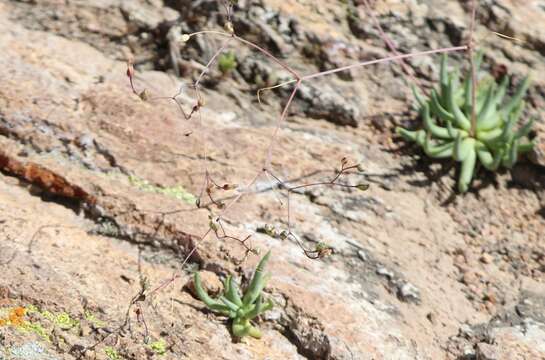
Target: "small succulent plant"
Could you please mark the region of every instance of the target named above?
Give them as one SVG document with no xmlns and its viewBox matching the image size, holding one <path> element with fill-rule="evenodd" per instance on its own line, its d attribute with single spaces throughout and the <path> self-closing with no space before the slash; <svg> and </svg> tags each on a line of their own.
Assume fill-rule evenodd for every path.
<svg viewBox="0 0 545 360">
<path fill-rule="evenodd" d="M 262 336 L 261 331 L 251 324 L 251 320 L 263 313 L 273 308 L 273 302 L 269 299 L 265 302 L 261 293 L 267 281 L 269 276 L 264 274 L 264 268 L 270 256 L 270 250 L 260 261 L 256 269 L 253 277 L 244 295 L 241 295 L 235 281 L 229 275 L 224 282 L 224 293 L 217 299 L 212 299 L 203 288 L 200 279 L 199 272 L 195 273 L 194 278 L 195 288 L 198 296 L 211 310 L 227 316 L 232 320 L 232 334 L 237 337 L 251 336 L 258 339 Z"/>
<path fill-rule="evenodd" d="M 229 52 L 222 54 L 219 56 L 218 63 L 219 70 L 220 70 L 223 75 L 227 74 L 234 70 L 237 66 L 236 56 L 234 52 Z"/>
<path fill-rule="evenodd" d="M 471 122 L 473 112 L 472 99 L 472 77 L 469 73 L 463 82 L 463 86 L 460 86 L 459 71 L 448 71 L 447 66 L 448 58 L 444 55 L 441 62 L 440 79 L 440 88 L 432 91 L 429 99 L 424 98 L 413 86 L 413 91 L 419 106 L 419 110 L 423 123 L 423 129 L 412 131 L 399 127 L 395 131 L 406 140 L 418 143 L 430 158 L 452 158 L 462 164 L 457 188 L 462 194 L 468 190 L 478 162 L 488 170 L 495 171 L 501 166 L 511 169 L 518 159 L 519 154 L 532 150 L 534 143 L 526 137 L 532 129 L 533 119 L 521 127 L 516 126 L 525 106 L 523 99 L 530 83 L 528 76 L 519 85 L 514 94 L 508 101 L 503 101 L 509 84 L 509 76 L 504 76 L 499 86 L 490 75 L 480 80 L 476 90 L 476 119 L 474 129 Z M 475 60 L 477 71 L 482 60 L 482 53 Z"/>
</svg>

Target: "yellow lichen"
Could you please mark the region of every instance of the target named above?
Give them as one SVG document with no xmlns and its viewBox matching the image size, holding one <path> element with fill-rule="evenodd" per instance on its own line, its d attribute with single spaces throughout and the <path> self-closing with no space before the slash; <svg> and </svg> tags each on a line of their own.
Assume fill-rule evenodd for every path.
<svg viewBox="0 0 545 360">
<path fill-rule="evenodd" d="M 182 186 L 178 185 L 171 187 L 167 187 L 157 186 L 152 184 L 148 181 L 134 176 L 129 176 L 129 182 L 134 186 L 143 191 L 156 193 L 175 198 L 189 204 L 195 204 L 196 198 L 193 194 L 189 192 Z"/>
<path fill-rule="evenodd" d="M 99 319 L 89 311 L 86 310 L 84 313 L 84 318 L 98 328 L 101 328 L 106 326 L 106 323 L 103 321 Z"/>
<path fill-rule="evenodd" d="M 110 360 L 121 360 L 121 358 L 119 354 L 118 355 L 117 350 L 112 347 L 108 347 L 110 346 L 104 348 L 105 355 L 106 354 Z"/>
<path fill-rule="evenodd" d="M 163 339 L 159 339 L 158 341 L 152 342 L 149 346 L 152 351 L 159 355 L 163 355 L 166 353 L 167 349 L 167 344 L 165 340 Z"/>
<path fill-rule="evenodd" d="M 54 317 L 53 322 L 60 327 L 64 329 L 69 329 L 71 328 L 79 325 L 79 321 L 76 320 L 71 318 L 69 314 L 65 312 L 63 312 L 58 314 Z"/>
</svg>

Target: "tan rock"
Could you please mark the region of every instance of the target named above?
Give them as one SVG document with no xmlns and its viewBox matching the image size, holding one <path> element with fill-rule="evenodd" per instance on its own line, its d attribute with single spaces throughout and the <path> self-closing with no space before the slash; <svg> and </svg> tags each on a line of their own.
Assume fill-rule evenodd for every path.
<svg viewBox="0 0 545 360">
<path fill-rule="evenodd" d="M 209 271 L 199 271 L 201 282 L 204 290 L 208 292 L 209 295 L 214 297 L 219 294 L 223 291 L 223 285 L 221 281 L 218 276 L 214 273 Z M 185 286 L 191 293 L 194 297 L 198 298 L 198 295 L 196 293 L 194 279 L 192 276 L 191 279 L 187 282 Z"/>
</svg>

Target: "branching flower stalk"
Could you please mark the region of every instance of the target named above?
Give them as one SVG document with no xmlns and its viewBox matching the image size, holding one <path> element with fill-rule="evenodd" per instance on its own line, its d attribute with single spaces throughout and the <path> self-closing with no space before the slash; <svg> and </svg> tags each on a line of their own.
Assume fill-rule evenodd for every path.
<svg viewBox="0 0 545 360">
<path fill-rule="evenodd" d="M 251 254 L 256 254 L 258 253 L 256 249 L 252 247 L 250 240 L 252 235 L 250 234 L 243 238 L 239 238 L 231 235 L 228 235 L 226 231 L 221 218 L 209 214 L 209 224 L 210 228 L 215 235 L 218 240 L 233 240 L 238 242 L 244 247 L 245 251 L 244 257 L 239 261 L 235 261 L 236 265 L 242 264 L 247 258 Z"/>
<path fill-rule="evenodd" d="M 250 336 L 256 338 L 261 338 L 262 332 L 251 323 L 252 320 L 266 311 L 272 309 L 274 305 L 271 299 L 265 301 L 262 292 L 270 276 L 264 273 L 265 266 L 271 254 L 270 250 L 261 260 L 258 264 L 252 279 L 243 296 L 241 294 L 235 281 L 229 275 L 224 282 L 224 293 L 216 299 L 212 299 L 202 287 L 200 276 L 198 272 L 195 273 L 194 278 L 195 289 L 198 296 L 210 309 L 216 312 L 229 317 L 232 321 L 232 332 L 234 336 L 241 338 L 246 336 Z"/>
<path fill-rule="evenodd" d="M 302 250 L 307 257 L 311 259 L 318 259 L 323 258 L 329 255 L 333 252 L 333 248 L 324 243 L 320 243 L 313 249 L 309 249 L 304 246 L 302 242 L 292 231 L 291 210 L 291 194 L 301 189 L 320 186 L 333 186 L 345 188 L 353 188 L 362 191 L 368 190 L 369 185 L 364 183 L 353 185 L 339 182 L 340 178 L 354 170 L 361 172 L 364 170 L 360 164 L 353 165 L 348 165 L 348 158 L 341 158 L 341 168 L 337 170 L 335 176 L 328 181 L 317 182 L 290 187 L 287 183 L 270 171 L 266 172 L 279 183 L 278 184 L 287 189 L 287 207 L 288 229 L 277 234 L 274 228 L 269 229 L 268 234 L 274 237 L 277 236 L 283 240 L 289 238 L 293 239 Z"/>
<path fill-rule="evenodd" d="M 478 85 L 477 71 L 477 67 L 475 62 L 474 53 L 474 46 L 475 48 L 474 37 L 475 28 L 477 5 L 477 0 L 472 0 L 471 11 L 470 29 L 468 47 L 467 52 L 470 64 L 471 80 L 471 125 L 470 134 L 475 137 L 477 128 L 476 93 Z"/>
<path fill-rule="evenodd" d="M 226 31 L 207 30 L 195 32 L 190 34 L 182 34 L 180 38 L 182 42 L 187 42 L 194 36 L 210 35 L 228 37 L 227 41 L 220 47 L 202 71 L 196 82 L 189 86 L 195 92 L 196 100 L 190 112 L 185 111 L 177 98 L 185 85 L 181 86 L 177 94 L 171 97 L 159 97 L 151 98 L 146 89 L 139 92 L 135 89 L 134 80 L 134 69 L 132 63 L 128 63 L 127 74 L 129 78 L 132 92 L 144 101 L 157 100 L 167 100 L 174 101 L 184 116 L 185 120 L 190 120 L 196 113 L 200 116 L 202 125 L 201 110 L 205 103 L 200 92 L 200 81 L 217 59 L 220 54 L 225 50 L 232 40 L 234 40 L 258 51 L 290 73 L 293 79 L 268 89 L 294 84 L 295 85 L 288 99 L 276 124 L 267 152 L 267 158 L 264 165 L 260 169 L 241 189 L 249 189 L 258 179 L 269 171 L 273 148 L 277 140 L 278 132 L 287 116 L 291 104 L 302 82 L 348 70 L 375 64 L 386 63 L 421 56 L 467 50 L 466 45 L 424 51 L 407 54 L 397 54 L 385 58 L 362 62 L 304 76 L 299 75 L 296 71 L 284 63 L 262 47 L 238 36 L 231 21 L 231 13 L 236 1 L 230 0 L 226 3 L 227 15 Z M 181 267 L 182 269 L 196 251 L 198 244 L 213 232 L 209 226 L 198 241 L 196 246 L 191 249 L 182 262 Z M 225 215 L 230 208 L 242 198 L 245 192 L 241 191 L 222 208 L 218 217 Z M 171 278 L 165 281 L 153 290 L 153 292 L 159 291 L 172 283 L 182 275 L 176 271 Z M 203 144 L 205 153 L 204 158 L 205 164 L 207 157 L 206 144 Z M 205 179 L 203 189 L 207 187 L 209 180 Z M 183 135 L 188 136 L 191 132 Z M 208 174 L 207 168 L 204 173 Z"/>
</svg>

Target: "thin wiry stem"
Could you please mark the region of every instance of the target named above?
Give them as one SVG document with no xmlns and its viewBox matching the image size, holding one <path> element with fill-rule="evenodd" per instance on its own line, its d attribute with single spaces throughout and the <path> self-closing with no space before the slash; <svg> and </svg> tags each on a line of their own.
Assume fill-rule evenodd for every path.
<svg viewBox="0 0 545 360">
<path fill-rule="evenodd" d="M 273 86 L 261 88 L 259 89 L 258 90 L 256 95 L 257 95 L 258 102 L 261 104 L 261 100 L 260 96 L 261 92 L 268 90 L 272 90 L 287 85 L 297 82 L 296 78 Z"/>
<path fill-rule="evenodd" d="M 211 65 L 214 63 L 217 58 L 227 47 L 232 40 L 232 38 L 230 38 L 218 49 L 206 65 L 195 83 L 195 87 L 197 88 L 199 86 L 200 82 L 204 76 L 209 70 Z"/>
<path fill-rule="evenodd" d="M 288 186 L 288 182 L 282 180 L 269 170 L 264 171 L 277 181 L 279 185 L 280 185 L 287 190 L 287 237 L 292 237 L 308 258 L 314 259 L 318 259 L 327 255 L 331 249 L 329 246 L 318 247 L 314 250 L 307 249 L 297 236 L 292 232 L 291 211 L 291 194 L 297 190 L 311 187 L 324 186 L 336 186 L 346 188 L 357 188 L 361 190 L 366 190 L 369 185 L 361 184 L 354 185 L 341 183 L 337 182 L 342 176 L 347 174 L 352 170 L 359 169 L 359 165 L 355 165 L 347 166 L 348 161 L 345 157 L 341 161 L 341 169 L 335 172 L 335 176 L 329 180 L 316 182 L 294 186 Z"/>
<path fill-rule="evenodd" d="M 293 69 L 273 55 L 268 51 L 258 45 L 244 39 L 235 35 L 233 35 L 234 38 L 243 43 L 261 52 L 268 57 L 273 61 L 285 69 L 293 75 L 296 79 L 300 79 L 300 77 L 298 73 Z"/>
<path fill-rule="evenodd" d="M 198 31 L 187 35 L 191 37 L 195 35 L 208 34 L 230 37 L 248 46 L 257 50 L 263 54 L 289 72 L 297 79 L 300 77 L 296 71 L 280 60 L 265 49 L 258 45 L 245 39 L 240 37 L 235 34 L 227 33 L 229 32 L 213 31 Z"/>
<path fill-rule="evenodd" d="M 390 49 L 394 55 L 400 55 L 394 43 L 390 38 L 384 31 L 378 19 L 375 15 L 373 10 L 368 0 L 362 0 L 367 12 L 372 19 L 376 28 L 378 29 L 380 36 L 385 43 Z M 398 59 L 394 61 L 396 61 L 401 67 L 403 71 L 406 75 L 410 77 L 411 81 L 418 86 L 420 90 L 424 95 L 428 95 L 426 90 L 422 86 L 420 82 L 413 74 L 408 66 L 403 59 Z"/>
<path fill-rule="evenodd" d="M 467 48 L 469 59 L 471 71 L 472 84 L 471 91 L 471 100 L 472 102 L 471 107 L 472 111 L 471 116 L 471 129 L 470 131 L 472 136 L 475 136 L 476 128 L 477 117 L 476 112 L 476 96 L 477 80 L 478 82 L 477 76 L 474 58 L 474 36 L 476 15 L 477 5 L 477 0 L 472 0 L 471 18 L 470 27 L 470 31 L 468 43 Z"/>
<path fill-rule="evenodd" d="M 419 56 L 450 52 L 459 51 L 463 51 L 467 50 L 468 46 L 466 44 L 461 46 L 444 48 L 424 51 L 407 54 L 402 54 L 379 59 L 372 60 L 358 63 L 338 68 L 303 76 L 300 80 L 304 81 L 312 79 L 323 76 L 329 75 L 359 67 L 375 64 L 384 63 L 394 61 L 400 59 L 406 59 L 415 57 Z"/>
<path fill-rule="evenodd" d="M 267 152 L 267 156 L 265 164 L 263 168 L 265 169 L 269 169 L 271 161 L 272 155 L 272 151 L 278 135 L 279 130 L 282 124 L 287 117 L 288 111 L 291 104 L 298 90 L 302 80 L 300 78 L 296 83 L 292 92 L 284 108 L 275 128 L 272 137 L 271 142 L 268 148 Z"/>
</svg>

